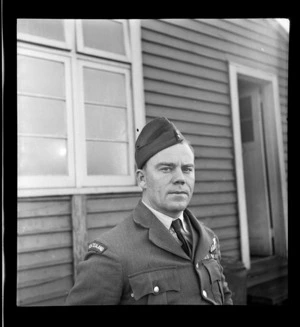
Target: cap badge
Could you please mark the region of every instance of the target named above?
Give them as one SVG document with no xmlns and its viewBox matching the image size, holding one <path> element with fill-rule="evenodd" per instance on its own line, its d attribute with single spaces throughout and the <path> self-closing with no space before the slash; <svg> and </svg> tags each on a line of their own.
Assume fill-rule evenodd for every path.
<svg viewBox="0 0 300 327">
<path fill-rule="evenodd" d="M 182 138 L 179 131 L 177 129 L 175 133 L 176 135 L 176 137 L 178 141 L 182 140 Z"/>
</svg>

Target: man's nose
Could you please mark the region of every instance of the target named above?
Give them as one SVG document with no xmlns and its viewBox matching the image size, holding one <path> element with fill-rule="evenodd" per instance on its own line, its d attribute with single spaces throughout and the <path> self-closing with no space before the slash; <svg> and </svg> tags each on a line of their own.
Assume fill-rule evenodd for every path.
<svg viewBox="0 0 300 327">
<path fill-rule="evenodd" d="M 178 168 L 174 170 L 173 181 L 174 183 L 181 184 L 185 184 L 186 180 L 185 182 L 185 175 L 183 173 L 181 168 Z"/>
</svg>

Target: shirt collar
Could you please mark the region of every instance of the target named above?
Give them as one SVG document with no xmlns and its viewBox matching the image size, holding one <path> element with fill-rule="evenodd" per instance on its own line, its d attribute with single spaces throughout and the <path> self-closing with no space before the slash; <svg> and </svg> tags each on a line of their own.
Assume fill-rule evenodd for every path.
<svg viewBox="0 0 300 327">
<path fill-rule="evenodd" d="M 154 209 L 147 204 L 142 200 L 143 204 L 157 217 L 168 230 L 170 229 L 173 220 L 174 220 L 178 218 L 181 220 L 184 231 L 187 232 L 186 223 L 185 225 L 183 214 L 183 210 L 180 214 L 179 217 L 175 218 L 173 218 L 162 213 Z"/>
</svg>

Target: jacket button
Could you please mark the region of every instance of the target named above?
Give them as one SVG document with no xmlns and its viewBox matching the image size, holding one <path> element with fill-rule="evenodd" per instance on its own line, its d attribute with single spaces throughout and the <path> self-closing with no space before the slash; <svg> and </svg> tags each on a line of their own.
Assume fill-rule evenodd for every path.
<svg viewBox="0 0 300 327">
<path fill-rule="evenodd" d="M 199 264 L 197 262 L 196 264 L 196 268 L 198 269 L 199 268 Z"/>
<path fill-rule="evenodd" d="M 153 290 L 154 290 L 154 293 L 158 293 L 159 291 L 159 287 L 157 286 L 155 286 Z"/>
<path fill-rule="evenodd" d="M 134 293 L 131 293 L 131 297 L 134 297 Z"/>
<path fill-rule="evenodd" d="M 207 297 L 207 293 L 204 289 L 202 293 L 204 297 Z"/>
</svg>

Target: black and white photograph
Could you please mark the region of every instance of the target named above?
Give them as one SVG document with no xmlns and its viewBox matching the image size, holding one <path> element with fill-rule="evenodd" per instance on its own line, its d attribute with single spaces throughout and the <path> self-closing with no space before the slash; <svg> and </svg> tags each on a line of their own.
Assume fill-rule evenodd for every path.
<svg viewBox="0 0 300 327">
<path fill-rule="evenodd" d="M 284 306 L 289 304 L 288 283 L 288 98 L 290 21 L 286 18 L 172 18 L 111 19 L 63 18 L 17 18 L 16 24 L 17 152 L 17 235 L 16 306 L 21 307 L 35 306 L 172 305 Z"/>
</svg>

